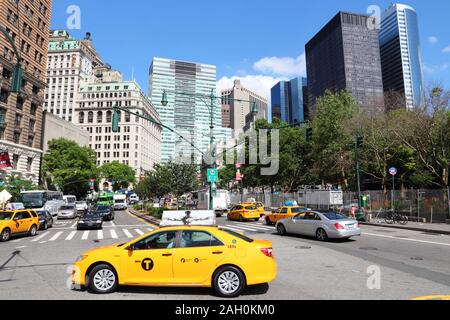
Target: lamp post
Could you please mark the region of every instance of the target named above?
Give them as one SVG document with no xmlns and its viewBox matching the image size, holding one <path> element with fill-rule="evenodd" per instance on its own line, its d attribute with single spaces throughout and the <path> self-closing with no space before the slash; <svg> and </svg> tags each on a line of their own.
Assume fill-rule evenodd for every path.
<svg viewBox="0 0 450 320">
<path fill-rule="evenodd" d="M 21 65 L 22 59 L 20 54 L 15 45 L 14 41 L 4 27 L 0 25 L 0 31 L 4 34 L 8 41 L 12 46 L 17 59 L 17 62 L 14 67 L 12 78 L 11 87 L 11 92 L 15 93 L 19 93 L 21 90 L 23 78 L 23 71 Z"/>
</svg>

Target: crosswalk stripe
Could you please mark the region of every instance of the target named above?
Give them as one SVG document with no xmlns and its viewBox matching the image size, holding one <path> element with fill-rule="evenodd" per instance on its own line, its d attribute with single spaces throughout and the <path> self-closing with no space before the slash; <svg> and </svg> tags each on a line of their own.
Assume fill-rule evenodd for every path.
<svg viewBox="0 0 450 320">
<path fill-rule="evenodd" d="M 104 236 L 103 238 L 103 231 L 101 230 L 99 230 L 97 234 L 97 239 L 99 240 L 103 240 Z"/>
<path fill-rule="evenodd" d="M 154 230 L 153 228 L 148 228 L 146 229 L 150 232 Z"/>
<path fill-rule="evenodd" d="M 78 223 L 79 222 L 75 222 L 71 227 L 71 229 L 75 228 Z"/>
<path fill-rule="evenodd" d="M 241 232 L 245 230 L 243 230 L 237 229 L 229 226 L 225 226 L 224 229 L 228 229 L 234 231 Z"/>
<path fill-rule="evenodd" d="M 143 232 L 139 229 L 134 229 L 136 232 L 137 233 L 140 235 L 143 235 L 145 233 Z"/>
<path fill-rule="evenodd" d="M 44 233 L 33 240 L 30 242 L 37 242 L 39 241 L 49 234 L 49 232 L 46 232 Z"/>
<path fill-rule="evenodd" d="M 82 240 L 87 240 L 89 235 L 89 231 L 85 231 L 82 236 Z"/>
<path fill-rule="evenodd" d="M 48 240 L 50 241 L 54 241 L 58 239 L 63 233 L 64 232 L 58 232 L 50 239 Z"/>
<path fill-rule="evenodd" d="M 123 231 L 128 238 L 132 238 L 133 237 L 131 233 L 126 229 L 123 229 Z"/>
<path fill-rule="evenodd" d="M 252 232 L 258 231 L 257 229 L 253 229 L 246 227 L 239 226 L 233 225 L 226 225 L 234 228 L 241 229 L 247 231 L 254 231 Z"/>
<path fill-rule="evenodd" d="M 118 236 L 115 230 L 110 230 L 111 237 L 114 239 L 118 239 Z"/>
<path fill-rule="evenodd" d="M 76 235 L 77 231 L 72 231 L 67 237 L 65 240 L 68 241 L 72 240 L 75 235 Z"/>
<path fill-rule="evenodd" d="M 236 223 L 234 223 L 235 225 L 247 227 L 259 229 L 266 230 L 272 230 L 275 228 L 273 227 L 265 226 L 253 224 Z"/>
</svg>

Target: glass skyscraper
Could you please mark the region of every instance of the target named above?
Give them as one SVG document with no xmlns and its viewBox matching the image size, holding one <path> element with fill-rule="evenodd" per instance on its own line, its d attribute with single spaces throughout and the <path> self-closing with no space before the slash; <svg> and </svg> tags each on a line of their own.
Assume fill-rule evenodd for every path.
<svg viewBox="0 0 450 320">
<path fill-rule="evenodd" d="M 190 143 L 194 144 L 197 148 L 206 153 L 209 149 L 210 139 L 210 116 L 211 92 L 216 96 L 216 67 L 212 65 L 201 64 L 160 58 L 154 58 L 149 73 L 149 95 L 160 116 L 162 123 L 180 133 L 190 144 L 165 128 L 162 134 L 162 150 L 161 155 L 163 164 L 181 157 L 185 160 L 189 158 L 194 160 L 196 164 L 201 164 L 202 155 L 197 149 L 192 147 Z M 221 127 L 221 107 L 214 98 L 213 119 L 215 143 L 224 142 L 231 137 L 231 130 Z M 161 102 L 164 89 L 167 94 L 168 106 L 162 106 Z"/>
<path fill-rule="evenodd" d="M 272 120 L 278 118 L 285 122 L 289 123 L 304 122 L 307 114 L 306 110 L 307 88 L 307 79 L 298 77 L 289 81 L 282 81 L 275 85 L 271 90 Z"/>
<path fill-rule="evenodd" d="M 425 96 L 423 78 L 423 67 L 417 14 L 414 8 L 403 4 L 393 4 L 382 14 L 381 27 L 379 35 L 384 88 L 385 92 L 392 91 L 398 92 L 404 94 L 406 102 L 405 104 L 407 109 L 411 110 L 424 104 Z"/>
</svg>

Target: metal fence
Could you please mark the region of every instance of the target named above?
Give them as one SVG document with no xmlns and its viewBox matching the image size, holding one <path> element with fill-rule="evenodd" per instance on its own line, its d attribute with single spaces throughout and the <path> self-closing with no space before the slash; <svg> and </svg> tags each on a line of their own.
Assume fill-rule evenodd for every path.
<svg viewBox="0 0 450 320">
<path fill-rule="evenodd" d="M 367 196 L 367 205 L 366 210 L 374 217 L 384 217 L 384 213 L 390 210 L 394 207 L 396 211 L 411 218 L 412 221 L 418 221 L 430 223 L 440 223 L 450 219 L 450 193 L 447 188 L 442 190 L 408 190 L 391 192 L 377 191 L 364 191 L 363 194 Z M 249 193 L 245 192 L 243 197 L 240 193 L 231 193 L 231 202 L 235 204 L 240 203 L 242 198 L 245 201 L 251 198 L 263 203 L 268 210 L 282 206 L 287 201 L 297 201 L 300 205 L 320 210 L 326 210 L 330 207 L 316 207 L 312 204 L 304 203 L 300 202 L 301 197 L 299 193 Z M 344 208 L 350 208 L 352 204 L 358 204 L 358 194 L 355 192 L 344 192 L 343 198 L 344 200 Z"/>
</svg>

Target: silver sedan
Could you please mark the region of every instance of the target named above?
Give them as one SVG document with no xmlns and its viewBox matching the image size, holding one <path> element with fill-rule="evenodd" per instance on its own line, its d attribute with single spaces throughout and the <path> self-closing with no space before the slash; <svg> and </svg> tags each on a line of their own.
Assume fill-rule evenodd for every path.
<svg viewBox="0 0 450 320">
<path fill-rule="evenodd" d="M 276 225 L 277 232 L 281 235 L 294 234 L 317 237 L 316 238 L 321 241 L 326 241 L 329 239 L 349 239 L 356 236 L 361 236 L 361 230 L 358 222 L 338 213 L 332 212 L 318 212 L 313 211 L 305 213 L 301 213 L 292 218 L 280 220 Z"/>
</svg>

